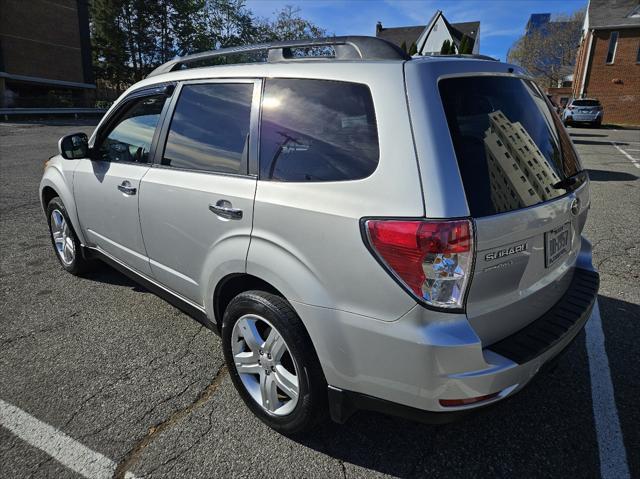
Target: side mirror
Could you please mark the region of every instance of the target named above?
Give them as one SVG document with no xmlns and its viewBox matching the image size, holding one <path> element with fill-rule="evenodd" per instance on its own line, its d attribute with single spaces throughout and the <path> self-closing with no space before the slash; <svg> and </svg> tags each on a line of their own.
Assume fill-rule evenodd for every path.
<svg viewBox="0 0 640 479">
<path fill-rule="evenodd" d="M 58 141 L 59 152 L 62 157 L 66 159 L 74 159 L 87 158 L 89 155 L 88 138 L 85 133 L 75 133 L 73 134 L 64 136 Z"/>
</svg>

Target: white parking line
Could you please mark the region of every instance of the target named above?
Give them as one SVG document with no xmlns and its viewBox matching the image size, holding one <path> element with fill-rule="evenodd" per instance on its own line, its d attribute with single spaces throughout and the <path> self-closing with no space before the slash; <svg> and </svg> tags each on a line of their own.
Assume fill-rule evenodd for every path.
<svg viewBox="0 0 640 479">
<path fill-rule="evenodd" d="M 0 425 L 6 428 L 22 440 L 46 453 L 61 464 L 87 478 L 110 479 L 114 474 L 117 464 L 105 456 L 86 447 L 52 426 L 37 419 L 21 409 L 0 399 Z M 124 478 L 133 479 L 134 475 L 127 472 Z"/>
<path fill-rule="evenodd" d="M 617 145 L 616 142 L 612 141 L 610 143 L 620 152 L 628 158 L 632 163 L 635 167 L 640 169 L 640 160 L 638 160 L 634 158 L 624 150 Z"/>
<path fill-rule="evenodd" d="M 629 479 L 630 475 L 626 457 L 626 453 L 616 405 L 606 349 L 604 336 L 598 302 L 596 301 L 592 316 L 586 325 L 586 347 L 588 355 L 591 383 L 593 412 L 598 443 L 599 451 L 601 478 L 606 479 Z"/>
</svg>

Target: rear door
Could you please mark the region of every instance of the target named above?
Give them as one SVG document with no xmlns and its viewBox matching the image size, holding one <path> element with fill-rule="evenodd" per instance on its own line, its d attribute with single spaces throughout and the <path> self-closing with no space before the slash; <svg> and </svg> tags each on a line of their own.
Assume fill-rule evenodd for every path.
<svg viewBox="0 0 640 479">
<path fill-rule="evenodd" d="M 258 99 L 260 91 L 260 80 L 245 80 L 201 81 L 182 84 L 174 94 L 175 107 L 163 126 L 161 137 L 167 139 L 158 149 L 155 163 L 142 180 L 140 200 L 140 223 L 154 278 L 168 288 L 202 306 L 213 268 L 225 265 L 231 272 L 244 271 L 252 224 L 256 179 L 255 172 L 249 174 L 249 160 L 256 161 L 257 138 L 250 133 L 257 129 Z"/>
<path fill-rule="evenodd" d="M 470 213 L 474 217 L 477 254 L 473 277 L 467 299 L 467 315 L 475 330 L 487 345 L 520 329 L 537 318 L 560 299 L 568 287 L 581 242 L 581 234 L 589 201 L 586 180 L 568 136 L 544 95 L 530 80 L 506 76 L 467 76 L 440 80 L 439 87 Z"/>
</svg>

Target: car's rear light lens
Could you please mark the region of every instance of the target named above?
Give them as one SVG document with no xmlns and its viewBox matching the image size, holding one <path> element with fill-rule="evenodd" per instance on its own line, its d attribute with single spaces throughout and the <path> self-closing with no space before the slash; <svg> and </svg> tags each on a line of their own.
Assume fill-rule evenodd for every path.
<svg viewBox="0 0 640 479">
<path fill-rule="evenodd" d="M 446 407 L 458 407 L 481 402 L 496 398 L 501 393 L 497 392 L 491 394 L 475 397 L 460 399 L 440 399 L 439 402 L 441 406 Z"/>
<path fill-rule="evenodd" d="M 368 241 L 374 252 L 400 282 L 418 298 L 429 305 L 440 308 L 455 309 L 462 308 L 473 261 L 473 243 L 472 224 L 470 220 L 437 221 L 372 219 L 364 222 Z"/>
</svg>

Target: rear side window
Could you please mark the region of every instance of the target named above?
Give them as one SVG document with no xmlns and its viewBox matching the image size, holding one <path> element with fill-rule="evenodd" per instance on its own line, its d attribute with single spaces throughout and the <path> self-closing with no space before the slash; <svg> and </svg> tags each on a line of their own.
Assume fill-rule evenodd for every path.
<svg viewBox="0 0 640 479">
<path fill-rule="evenodd" d="M 260 178 L 266 180 L 301 182 L 345 181 L 364 178 L 372 174 L 378 165 L 379 152 L 376 120 L 371 95 L 367 86 L 353 83 L 319 80 L 299 79 L 266 79 L 262 104 L 262 117 L 260 141 Z"/>
<path fill-rule="evenodd" d="M 600 106 L 600 104 L 598 100 L 574 100 L 572 103 L 573 106 L 590 107 L 596 106 Z"/>
<path fill-rule="evenodd" d="M 163 165 L 177 168 L 235 174 L 246 173 L 246 159 L 250 126 L 251 103 L 254 85 L 250 83 L 225 84 L 221 83 L 183 85 L 173 116 L 162 161 Z"/>
<path fill-rule="evenodd" d="M 440 82 L 439 87 L 460 170 L 471 215 L 475 217 L 481 217 L 531 206 L 547 201 L 565 194 L 570 186 L 562 186 L 562 180 L 577 173 L 579 169 L 579 164 L 571 145 L 570 140 L 557 115 L 551 111 L 548 101 L 532 82 L 517 78 L 488 76 L 445 79 Z"/>
</svg>

